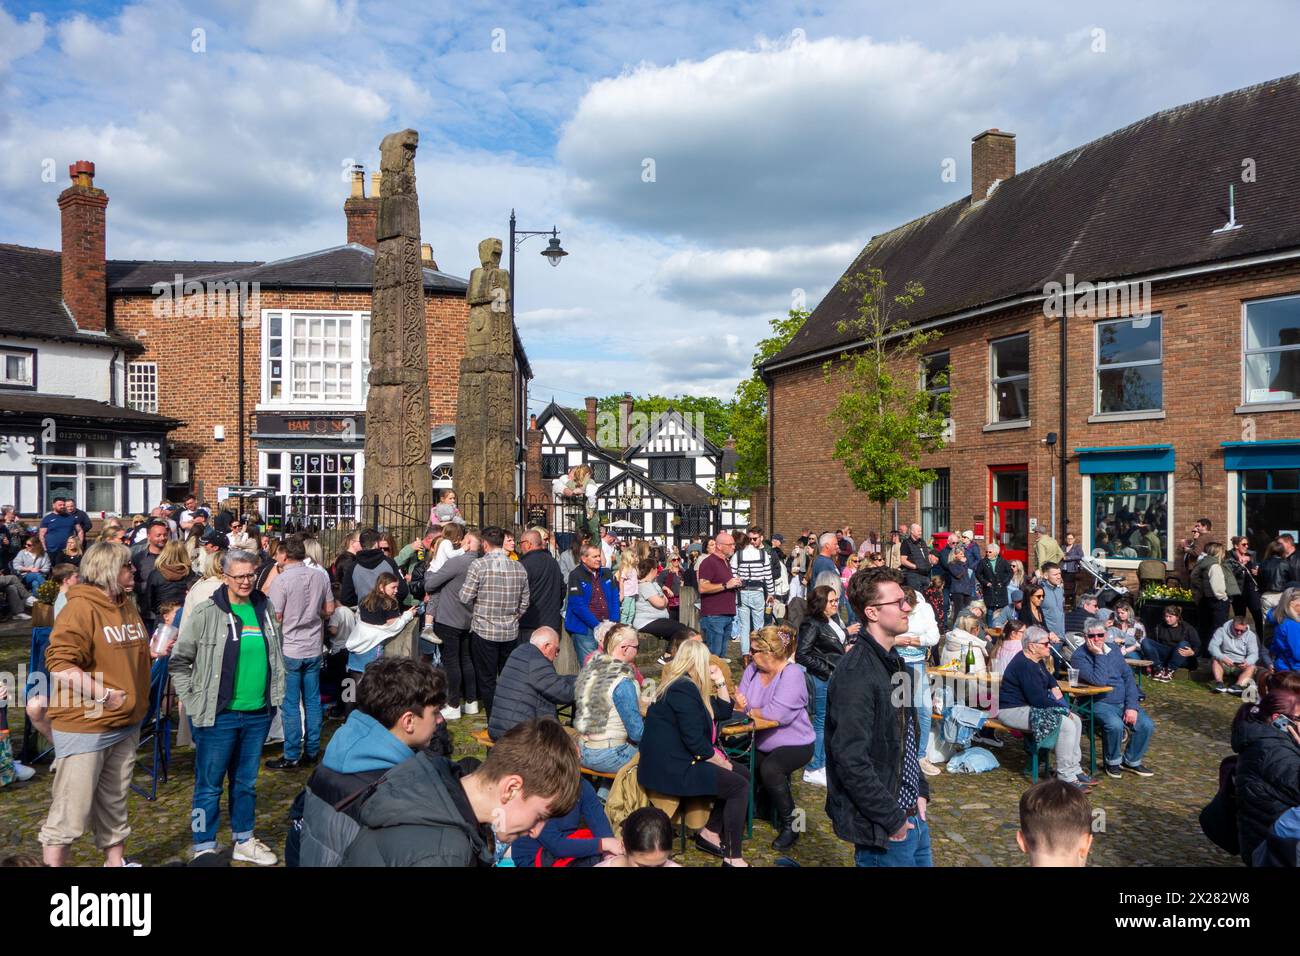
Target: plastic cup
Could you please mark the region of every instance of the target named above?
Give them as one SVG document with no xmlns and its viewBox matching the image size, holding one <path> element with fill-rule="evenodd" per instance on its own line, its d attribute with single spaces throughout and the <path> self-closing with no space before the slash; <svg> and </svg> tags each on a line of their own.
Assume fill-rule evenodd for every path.
<svg viewBox="0 0 1300 956">
<path fill-rule="evenodd" d="M 1068 686 L 1075 687 L 1079 686 L 1079 669 L 1072 667 L 1067 667 Z"/>
<path fill-rule="evenodd" d="M 150 642 L 150 649 L 153 654 L 160 655 L 166 651 L 168 644 L 178 636 L 178 629 L 169 623 L 163 623 L 157 627 Z"/>
</svg>

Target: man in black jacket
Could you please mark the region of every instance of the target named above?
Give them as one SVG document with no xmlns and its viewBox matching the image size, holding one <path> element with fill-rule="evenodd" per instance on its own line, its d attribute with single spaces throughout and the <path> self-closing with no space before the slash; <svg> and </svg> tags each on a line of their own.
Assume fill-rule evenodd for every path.
<svg viewBox="0 0 1300 956">
<path fill-rule="evenodd" d="M 985 558 L 975 566 L 975 577 L 981 588 L 987 612 L 987 618 L 993 626 L 1002 626 L 1012 615 L 1005 610 L 1010 606 L 1008 588 L 1013 576 L 1013 571 L 1009 562 L 1000 556 L 1000 545 L 995 541 L 989 540 L 985 547 Z"/>
<path fill-rule="evenodd" d="M 920 727 L 902 660 L 894 649 L 895 639 L 907 632 L 910 607 L 896 572 L 884 570 L 856 574 L 850 581 L 846 595 L 864 627 L 863 635 L 837 665 L 829 683 L 825 737 L 828 762 L 827 812 L 837 836 L 854 844 L 857 866 L 932 866 L 926 808 L 929 790 L 919 765 Z"/>
<path fill-rule="evenodd" d="M 519 541 L 520 563 L 527 575 L 530 599 L 528 607 L 519 620 L 519 641 L 521 645 L 529 641 L 534 631 L 541 627 L 551 628 L 558 634 L 563 623 L 562 609 L 567 590 L 567 585 L 558 563 L 545 548 L 541 534 L 535 529 L 530 529 L 522 534 Z"/>
</svg>

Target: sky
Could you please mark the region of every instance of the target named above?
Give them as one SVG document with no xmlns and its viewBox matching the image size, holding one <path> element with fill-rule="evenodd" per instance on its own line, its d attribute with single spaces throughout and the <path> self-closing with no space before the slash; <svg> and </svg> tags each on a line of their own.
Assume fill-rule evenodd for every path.
<svg viewBox="0 0 1300 956">
<path fill-rule="evenodd" d="M 796 3 L 566 2 L 527 5 L 395 0 L 144 0 L 132 3 L 0 0 L 0 242 L 59 248 L 57 199 L 75 160 L 96 162 L 96 184 L 108 192 L 108 256 L 119 259 L 270 260 L 342 244 L 350 165 L 376 169 L 382 135 L 409 126 L 421 134 L 416 162 L 423 234 L 443 271 L 468 277 L 482 237 L 506 237 L 512 207 L 523 230 L 558 229 L 568 257 L 554 270 L 542 260 L 545 238 L 526 239 L 517 252 L 515 316 L 534 371 L 530 408 L 619 392 L 731 396 L 770 320 L 801 304 L 811 309 L 871 237 L 970 194 L 970 138 L 989 127 L 1015 132 L 1020 171 L 1158 111 L 1295 72 L 1300 6 L 1280 0 L 1233 8 L 1196 0 L 1047 5 L 1038 2 Z"/>
</svg>

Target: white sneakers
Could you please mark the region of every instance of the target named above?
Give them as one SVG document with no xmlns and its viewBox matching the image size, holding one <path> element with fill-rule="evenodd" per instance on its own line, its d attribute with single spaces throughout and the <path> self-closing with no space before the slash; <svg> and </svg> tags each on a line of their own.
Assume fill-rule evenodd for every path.
<svg viewBox="0 0 1300 956">
<path fill-rule="evenodd" d="M 30 614 L 20 612 L 13 615 L 13 619 L 22 621 L 31 620 L 32 618 Z"/>
<path fill-rule="evenodd" d="M 36 770 L 16 760 L 14 760 L 14 767 L 17 781 L 21 782 L 25 782 L 33 778 L 36 774 Z"/>
<path fill-rule="evenodd" d="M 930 776 L 934 776 L 939 775 L 943 772 L 941 768 L 936 765 L 927 758 L 921 758 L 919 761 L 920 768 L 925 775 Z"/>
<path fill-rule="evenodd" d="M 30 607 L 34 606 L 37 602 L 37 598 L 33 595 L 29 595 L 26 599 L 26 606 Z"/>
<path fill-rule="evenodd" d="M 478 714 L 480 709 L 478 701 L 464 701 L 462 707 L 463 713 L 470 716 Z"/>
<path fill-rule="evenodd" d="M 827 772 L 824 766 L 823 768 L 813 771 L 804 770 L 802 779 L 805 784 L 810 784 L 822 787 L 827 787 Z"/>
<path fill-rule="evenodd" d="M 275 865 L 278 859 L 275 853 L 259 839 L 254 837 L 235 845 L 232 857 L 233 861 L 248 862 L 263 866 Z"/>
<path fill-rule="evenodd" d="M 441 711 L 444 720 L 449 721 L 461 719 L 461 709 L 458 707 L 444 706 Z"/>
<path fill-rule="evenodd" d="M 440 646 L 443 642 L 441 638 L 437 636 L 432 627 L 425 627 L 420 633 L 420 639 Z"/>
</svg>

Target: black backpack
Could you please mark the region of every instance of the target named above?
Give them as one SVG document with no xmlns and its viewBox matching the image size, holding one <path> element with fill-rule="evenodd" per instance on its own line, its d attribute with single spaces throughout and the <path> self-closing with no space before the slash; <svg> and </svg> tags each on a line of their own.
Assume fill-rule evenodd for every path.
<svg viewBox="0 0 1300 956">
<path fill-rule="evenodd" d="M 1235 856 L 1240 854 L 1235 777 L 1238 758 L 1235 754 L 1225 758 L 1220 764 L 1219 775 L 1219 788 L 1214 798 L 1200 812 L 1199 823 L 1206 836 L 1218 847 Z"/>
</svg>

